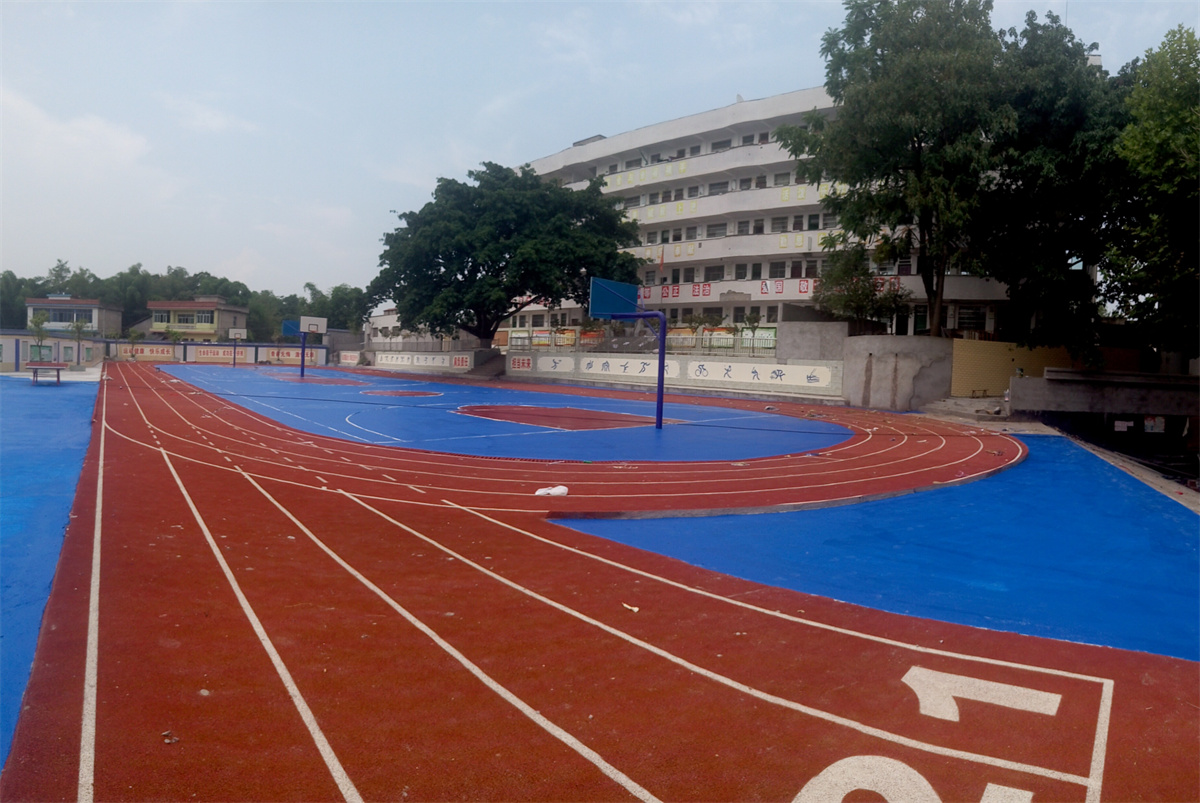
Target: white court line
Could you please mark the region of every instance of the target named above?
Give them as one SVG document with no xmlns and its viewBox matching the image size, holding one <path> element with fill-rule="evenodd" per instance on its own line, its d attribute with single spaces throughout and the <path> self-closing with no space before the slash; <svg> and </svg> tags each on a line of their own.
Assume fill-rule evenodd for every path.
<svg viewBox="0 0 1200 803">
<path fill-rule="evenodd" d="M 494 518 L 476 510 L 443 500 L 447 505 L 473 514 L 491 523 L 545 544 L 600 563 L 694 594 L 775 618 L 914 652 L 972 662 L 1011 668 L 1100 684 L 1101 691 L 1090 771 L 1087 780 L 1087 803 L 1098 803 L 1100 798 L 1115 682 L 1111 679 L 1060 670 L 927 647 L 845 628 L 768 609 L 671 580 L 555 541 Z"/>
<path fill-rule="evenodd" d="M 158 449 L 209 546 L 216 560 L 232 589 L 246 617 L 277 672 L 291 699 L 345 800 L 351 803 L 362 803 L 362 798 L 332 749 L 278 652 L 274 646 L 224 558 L 210 531 L 172 463 L 169 453 L 164 449 Z M 141 406 L 131 392 L 130 397 L 146 425 L 151 426 Z"/>
<path fill-rule="evenodd" d="M 655 796 L 605 760 L 597 753 L 567 731 L 546 718 L 493 678 L 418 618 L 398 603 L 342 558 L 322 541 L 292 513 L 248 474 L 242 472 L 243 476 L 317 546 L 347 572 L 415 627 L 490 689 L 540 727 L 594 765 L 606 776 L 646 803 L 658 800 Z"/>
<path fill-rule="evenodd" d="M 362 803 L 363 799 L 341 764 L 285 664 L 246 597 L 174 466 L 167 452 L 162 449 L 162 455 L 170 472 L 203 534 L 214 556 L 233 591 L 246 617 L 271 661 L 311 736 L 322 758 L 346 801 L 353 803 Z"/>
<path fill-rule="evenodd" d="M 101 426 L 98 454 L 97 483 L 95 501 L 88 611 L 80 743 L 80 755 L 77 786 L 77 796 L 80 803 L 90 803 L 94 798 L 94 776 L 98 687 L 99 591 L 101 572 L 101 556 L 104 472 L 107 425 L 107 382 L 102 382 L 101 413 Z"/>
<path fill-rule="evenodd" d="M 1089 786 L 1091 778 L 1057 770 L 924 742 L 768 693 L 693 663 L 675 654 L 580 612 L 517 583 L 489 569 L 367 504 L 352 494 L 342 491 L 345 496 L 386 521 L 418 538 L 477 571 L 529 597 L 681 667 L 695 674 L 760 700 L 888 742 L 922 751 L 926 753 L 973 762 L 1066 782 Z M 449 507 L 460 507 L 448 502 Z"/>
</svg>

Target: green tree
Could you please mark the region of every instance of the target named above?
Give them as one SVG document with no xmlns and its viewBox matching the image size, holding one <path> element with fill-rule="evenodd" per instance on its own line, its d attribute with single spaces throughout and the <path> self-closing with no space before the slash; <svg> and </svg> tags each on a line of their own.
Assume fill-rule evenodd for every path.
<svg viewBox="0 0 1200 803">
<path fill-rule="evenodd" d="M 489 344 L 502 321 L 534 302 L 556 307 L 568 298 L 585 305 L 591 276 L 634 283 L 641 260 L 618 249 L 638 243 L 637 227 L 602 194 L 599 178 L 578 192 L 543 180 L 527 167 L 516 170 L 486 162 L 481 169 L 467 174 L 474 184 L 440 178 L 432 201 L 418 211 L 398 215 L 404 225 L 385 235 L 380 273 L 368 288 L 368 308 L 392 301 L 406 327 L 453 335 L 460 328 Z"/>
<path fill-rule="evenodd" d="M 798 160 L 797 174 L 809 183 L 833 182 L 823 205 L 838 216 L 842 227 L 860 241 L 873 241 L 881 259 L 912 255 L 930 305 L 931 334 L 939 335 L 945 278 L 949 268 L 972 268 L 965 232 L 978 205 L 983 180 L 994 165 L 991 143 L 1014 124 L 1011 111 L 997 101 L 997 68 L 1002 46 L 990 23 L 991 0 L 847 0 L 845 25 L 824 34 L 821 52 L 827 61 L 825 86 L 835 105 L 832 117 L 811 112 L 804 126 L 783 127 L 778 138 Z"/>
<path fill-rule="evenodd" d="M 1200 348 L 1197 299 L 1200 295 L 1200 68 L 1200 48 L 1194 31 L 1181 26 L 1167 33 L 1159 49 L 1148 51 L 1143 62 L 1130 67 L 1133 85 L 1127 100 L 1131 120 L 1117 142 L 1117 153 L 1128 164 L 1132 178 L 1122 226 L 1110 229 L 1111 247 L 1103 263 L 1105 299 L 1140 331 L 1146 342 L 1158 348 L 1195 356 Z"/>
<path fill-rule="evenodd" d="M 1095 356 L 1101 315 L 1093 273 L 1087 268 L 1100 262 L 1105 244 L 1101 232 L 1117 224 L 1115 213 L 1126 191 L 1122 177 L 1126 172 L 1113 147 L 1126 118 L 1120 85 L 1088 60 L 1096 45 L 1085 46 L 1050 12 L 1043 23 L 1030 11 L 1024 29 L 1003 32 L 999 77 L 1003 101 L 1014 111 L 1015 126 L 999 131 L 994 141 L 995 165 L 985 177 L 985 191 L 969 230 L 969 242 L 983 272 L 1006 283 L 1010 301 L 999 323 L 1002 337 L 1029 345 L 1066 345 L 1079 356 Z"/>
<path fill-rule="evenodd" d="M 43 297 L 45 293 L 39 280 L 19 277 L 9 269 L 0 273 L 0 329 L 25 329 L 27 321 L 26 299 Z"/>
<path fill-rule="evenodd" d="M 818 308 L 839 318 L 858 322 L 869 321 L 889 322 L 907 303 L 911 294 L 887 282 L 877 281 L 878 277 L 870 269 L 867 245 L 860 241 L 851 243 L 844 234 L 840 237 L 833 237 L 828 244 L 831 252 L 813 294 L 814 302 Z"/>
<path fill-rule="evenodd" d="M 135 352 L 138 345 L 144 340 L 146 335 L 143 331 L 135 329 L 129 329 L 126 334 L 131 349 L 130 358 L 136 361 L 137 357 Z"/>
<path fill-rule="evenodd" d="M 31 352 L 30 359 L 34 361 L 42 361 L 47 359 L 48 355 L 43 353 L 44 349 L 43 344 L 48 335 L 48 332 L 45 325 L 49 319 L 49 315 L 44 312 L 37 312 L 32 315 L 29 321 L 29 330 L 33 336 L 35 342 L 36 356 Z"/>
<path fill-rule="evenodd" d="M 85 332 L 93 328 L 92 323 L 86 319 L 80 318 L 76 318 L 72 320 L 69 328 L 74 337 L 76 345 L 76 364 L 81 363 L 82 346 L 82 342 Z"/>
</svg>

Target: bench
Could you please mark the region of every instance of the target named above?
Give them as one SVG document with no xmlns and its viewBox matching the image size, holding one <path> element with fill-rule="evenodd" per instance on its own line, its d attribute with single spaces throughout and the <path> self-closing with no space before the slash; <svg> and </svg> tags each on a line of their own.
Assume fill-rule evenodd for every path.
<svg viewBox="0 0 1200 803">
<path fill-rule="evenodd" d="M 35 385 L 38 383 L 39 374 L 44 371 L 54 371 L 56 378 L 56 384 L 61 384 L 61 371 L 70 367 L 67 363 L 63 363 L 39 361 L 32 361 L 25 364 L 26 370 L 32 371 L 32 380 Z"/>
</svg>

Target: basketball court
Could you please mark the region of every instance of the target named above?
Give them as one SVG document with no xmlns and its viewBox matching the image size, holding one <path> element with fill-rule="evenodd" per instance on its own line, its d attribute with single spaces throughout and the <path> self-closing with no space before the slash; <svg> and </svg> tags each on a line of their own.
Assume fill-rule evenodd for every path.
<svg viewBox="0 0 1200 803">
<path fill-rule="evenodd" d="M 18 727 L 0 784 L 3 800 L 484 800 L 835 800 L 864 789 L 891 801 L 1191 800 L 1200 795 L 1200 673 L 1187 636 L 1153 651 L 1028 633 L 1047 620 L 1034 605 L 1003 623 L 969 601 L 970 561 L 931 581 L 929 599 L 917 599 L 903 583 L 950 569 L 930 555 L 907 553 L 869 526 L 942 511 L 958 532 L 943 549 L 975 540 L 968 526 L 999 517 L 1003 499 L 983 490 L 1012 478 L 1045 485 L 1038 440 L 920 417 L 840 408 L 670 396 L 660 406 L 652 394 L 438 381 L 369 372 L 237 367 L 113 364 L 100 388 L 92 434 Z M 1195 515 L 1162 514 L 1170 543 L 1123 542 L 1059 519 L 1057 558 L 1096 583 L 1112 582 L 1132 551 L 1158 548 L 1185 570 L 1196 563 Z M 883 587 L 852 600 L 835 590 L 905 562 L 917 571 L 890 577 L 916 610 L 897 612 Z M 1145 617 L 1187 616 L 1188 582 L 1156 578 L 1167 600 Z M 1018 564 L 1010 578 L 973 577 L 989 605 L 1030 595 L 1030 588 L 996 589 L 1024 575 Z M 1136 609 L 1155 595 L 1144 586 L 1110 603 Z M 938 611 L 958 608 L 982 617 L 973 627 Z M 859 552 L 871 555 L 856 576 L 844 563 Z M 732 551 L 769 569 L 726 563 Z M 566 486 L 566 496 L 538 496 L 546 486 Z M 768 509 L 797 519 L 767 525 Z M 1003 529 L 983 529 L 980 538 L 1003 539 Z M 1073 553 L 1103 551 L 1073 565 Z"/>
</svg>

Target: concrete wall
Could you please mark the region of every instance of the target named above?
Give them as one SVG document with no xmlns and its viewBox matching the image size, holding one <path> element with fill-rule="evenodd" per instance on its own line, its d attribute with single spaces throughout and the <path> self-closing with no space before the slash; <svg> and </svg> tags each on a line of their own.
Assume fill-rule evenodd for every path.
<svg viewBox="0 0 1200 803">
<path fill-rule="evenodd" d="M 950 395 L 958 397 L 1001 396 L 1009 387 L 1009 380 L 1019 375 L 1040 378 L 1047 367 L 1071 367 L 1072 359 L 1066 348 L 1024 348 L 1008 342 L 954 339 L 953 344 L 953 377 Z"/>
<path fill-rule="evenodd" d="M 776 357 L 782 360 L 804 360 L 841 361 L 843 357 L 843 345 L 848 334 L 849 323 L 843 322 L 828 322 L 787 321 L 776 324 Z"/>
<path fill-rule="evenodd" d="M 953 341 L 943 338 L 880 336 L 863 336 L 846 339 L 844 349 L 843 395 L 851 406 L 902 411 L 918 409 L 926 403 L 944 398 L 950 394 L 953 359 Z"/>
<path fill-rule="evenodd" d="M 1200 377 L 1193 376 L 1123 373 L 1103 373 L 1047 368 L 1044 378 L 1025 377 L 1012 379 L 1011 387 L 1011 407 L 1014 412 L 1067 412 L 1195 416 L 1200 409 Z"/>
<path fill-rule="evenodd" d="M 379 368 L 406 371 L 428 371 L 432 373 L 465 373 L 475 367 L 484 364 L 499 352 L 493 349 L 479 349 L 472 351 L 446 352 L 393 352 L 389 351 L 367 352 L 369 364 Z"/>
<path fill-rule="evenodd" d="M 781 363 L 774 359 L 763 359 L 667 354 L 664 384 L 667 388 L 715 392 L 746 392 L 758 395 L 794 396 L 798 400 L 821 400 L 827 403 L 842 403 L 842 365 L 840 361 L 798 361 Z M 658 358 L 656 354 L 608 354 L 593 352 L 525 352 L 509 351 L 506 357 L 506 375 L 509 379 L 566 380 L 592 384 L 632 385 L 652 388 L 657 386 Z"/>
</svg>

